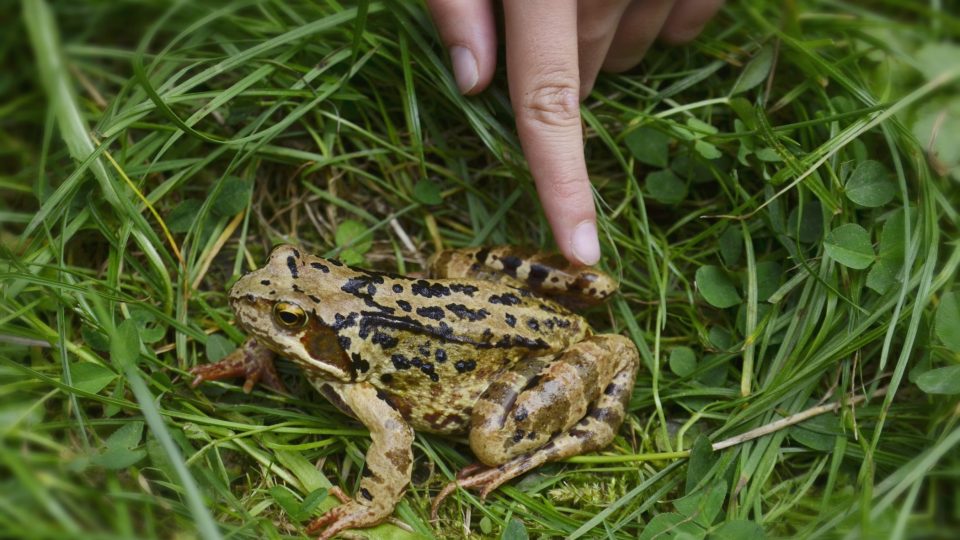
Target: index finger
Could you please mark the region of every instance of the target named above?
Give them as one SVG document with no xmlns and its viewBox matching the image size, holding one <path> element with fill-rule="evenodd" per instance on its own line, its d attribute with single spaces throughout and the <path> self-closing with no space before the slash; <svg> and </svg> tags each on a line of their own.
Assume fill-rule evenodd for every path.
<svg viewBox="0 0 960 540">
<path fill-rule="evenodd" d="M 516 115 L 519 137 L 547 217 L 560 251 L 572 262 L 587 265 L 596 264 L 600 255 L 593 198 L 585 164 L 579 107 L 577 4 L 575 0 L 507 0 L 503 3 L 508 74 L 511 100 Z"/>
</svg>

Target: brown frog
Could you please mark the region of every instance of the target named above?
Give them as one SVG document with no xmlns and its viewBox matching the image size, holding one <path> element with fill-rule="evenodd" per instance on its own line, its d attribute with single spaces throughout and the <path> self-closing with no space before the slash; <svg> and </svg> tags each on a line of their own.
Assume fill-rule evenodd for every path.
<svg viewBox="0 0 960 540">
<path fill-rule="evenodd" d="M 328 539 L 344 529 L 374 526 L 391 515 L 411 478 L 413 430 L 450 435 L 466 435 L 479 463 L 467 467 L 434 499 L 433 515 L 442 499 L 458 487 L 477 489 L 484 496 L 503 483 L 542 464 L 602 448 L 610 443 L 622 422 L 639 364 L 636 346 L 622 335 L 595 334 L 584 319 L 570 310 L 601 302 L 617 289 L 614 279 L 594 269 L 571 267 L 559 256 L 526 253 L 512 247 L 445 250 L 432 259 L 427 280 L 348 267 L 335 260 L 314 257 L 285 244 L 274 249 L 265 266 L 240 278 L 228 294 L 240 325 L 256 338 L 223 361 L 193 369 L 195 382 L 245 375 L 247 392 L 257 382 L 280 387 L 272 361 L 273 351 L 299 364 L 311 384 L 338 408 L 367 426 L 372 439 L 356 499 L 334 492 L 344 502 L 310 524 L 308 531 L 323 531 L 319 538 Z"/>
</svg>

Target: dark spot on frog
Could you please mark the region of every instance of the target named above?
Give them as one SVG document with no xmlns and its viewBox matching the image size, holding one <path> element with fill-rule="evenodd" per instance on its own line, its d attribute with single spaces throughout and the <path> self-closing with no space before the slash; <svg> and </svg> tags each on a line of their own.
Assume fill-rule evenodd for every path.
<svg viewBox="0 0 960 540">
<path fill-rule="evenodd" d="M 525 432 L 521 429 L 517 429 L 514 434 L 512 438 L 513 442 L 515 443 L 519 443 L 524 437 L 525 436 Z"/>
<path fill-rule="evenodd" d="M 536 319 L 531 318 L 527 320 L 527 326 L 533 331 L 539 331 L 540 329 L 539 323 Z"/>
<path fill-rule="evenodd" d="M 560 281 L 558 276 L 555 275 L 550 278 L 550 282 L 552 283 L 556 283 Z"/>
<path fill-rule="evenodd" d="M 411 286 L 411 290 L 414 296 L 418 295 L 427 298 L 448 296 L 451 293 L 450 288 L 440 283 L 432 283 L 426 280 L 421 279 L 414 282 Z"/>
<path fill-rule="evenodd" d="M 295 292 L 299 293 L 303 293 L 304 291 L 295 283 L 293 284 L 292 285 L 292 290 Z"/>
<path fill-rule="evenodd" d="M 345 350 L 349 349 L 351 344 L 351 338 L 348 336 L 339 336 L 338 338 L 338 342 L 341 348 Z"/>
<path fill-rule="evenodd" d="M 418 353 L 423 356 L 428 358 L 430 354 L 430 350 L 429 343 L 425 343 L 418 346 Z"/>
<path fill-rule="evenodd" d="M 314 295 L 308 295 L 308 298 L 312 301 L 319 304 L 320 303 L 323 301 L 318 297 Z"/>
<path fill-rule="evenodd" d="M 439 381 L 439 375 L 435 373 L 434 365 L 429 363 L 423 363 L 420 367 L 421 372 L 427 375 L 431 380 L 435 382 Z"/>
<path fill-rule="evenodd" d="M 365 478 L 370 478 L 374 476 L 372 472 L 369 467 L 365 467 L 361 472 L 361 476 Z"/>
<path fill-rule="evenodd" d="M 485 328 L 482 334 L 481 339 L 484 343 L 489 343 L 493 338 L 494 337 L 493 332 L 490 328 Z"/>
<path fill-rule="evenodd" d="M 477 310 L 473 310 L 462 304 L 449 303 L 444 306 L 461 320 L 465 319 L 471 321 L 471 322 L 485 319 L 489 315 L 488 311 L 482 308 Z"/>
<path fill-rule="evenodd" d="M 500 295 L 491 295 L 488 300 L 490 304 L 499 304 L 507 306 L 520 304 L 520 299 L 516 295 L 509 293 L 505 293 Z"/>
<path fill-rule="evenodd" d="M 538 338 L 534 340 L 520 335 L 515 335 L 513 338 L 513 345 L 523 347 L 534 349 L 541 349 L 550 347 L 542 338 Z"/>
<path fill-rule="evenodd" d="M 529 440 L 533 440 L 535 439 L 537 435 L 536 432 L 532 431 L 527 434 L 527 439 Z"/>
<path fill-rule="evenodd" d="M 341 290 L 363 300 L 365 305 L 377 309 L 382 312 L 388 314 L 392 314 L 395 309 L 388 307 L 382 306 L 373 299 L 377 291 L 376 287 L 374 283 L 383 283 L 383 278 L 379 276 L 366 276 L 351 278 L 341 288 Z"/>
<path fill-rule="evenodd" d="M 309 264 L 311 267 L 324 273 L 329 273 L 329 268 L 325 265 L 321 263 L 317 262 L 313 262 Z"/>
<path fill-rule="evenodd" d="M 584 441 L 589 441 L 594 438 L 594 433 L 590 431 L 585 430 L 573 429 L 568 432 L 568 435 L 580 439 Z"/>
<path fill-rule="evenodd" d="M 411 361 L 410 359 L 410 364 L 414 366 L 419 368 L 423 364 L 423 360 L 422 359 L 418 357 L 414 357 Z"/>
<path fill-rule="evenodd" d="M 542 311 L 554 314 L 558 312 L 550 306 L 546 304 L 542 303 L 538 303 L 538 308 Z"/>
<path fill-rule="evenodd" d="M 292 249 L 294 250 L 292 250 L 296 258 L 300 258 L 301 256 L 301 254 L 299 250 L 295 248 Z"/>
<path fill-rule="evenodd" d="M 399 294 L 403 292 L 403 286 L 399 284 L 394 284 L 392 287 L 393 292 Z"/>
<path fill-rule="evenodd" d="M 260 284 L 265 286 L 269 286 L 271 284 L 270 280 L 265 279 L 260 281 Z"/>
<path fill-rule="evenodd" d="M 457 293 L 461 293 L 469 297 L 473 297 L 473 294 L 479 290 L 479 288 L 475 286 L 466 284 L 451 284 L 449 287 L 451 291 Z"/>
<path fill-rule="evenodd" d="M 447 361 L 447 354 L 445 350 L 443 349 L 438 348 L 435 352 L 435 360 L 439 363 L 443 363 Z"/>
<path fill-rule="evenodd" d="M 527 383 L 522 389 L 521 392 L 527 391 L 534 387 L 539 383 L 541 379 L 541 375 L 533 375 Z"/>
<path fill-rule="evenodd" d="M 416 309 L 416 313 L 421 316 L 431 319 L 439 321 L 444 319 L 444 314 L 443 309 L 437 306 L 427 306 L 425 307 L 419 307 Z"/>
<path fill-rule="evenodd" d="M 404 355 L 400 354 L 395 354 L 391 356 L 391 361 L 394 367 L 398 370 L 405 370 L 410 368 L 410 363 L 408 359 Z"/>
<path fill-rule="evenodd" d="M 354 326 L 356 323 L 357 313 L 354 312 L 345 317 L 341 314 L 335 314 L 335 321 L 331 328 L 335 330 L 340 330 L 344 328 L 348 328 Z"/>
<path fill-rule="evenodd" d="M 440 336 L 448 339 L 453 336 L 453 328 L 448 325 L 444 322 L 440 322 L 436 331 Z"/>
<path fill-rule="evenodd" d="M 538 263 L 531 263 L 527 281 L 536 286 L 542 283 L 549 276 L 550 270 L 548 267 Z"/>
<path fill-rule="evenodd" d="M 412 309 L 412 307 L 410 303 L 404 300 L 397 300 L 396 302 L 399 307 L 404 311 L 409 313 Z"/>
<path fill-rule="evenodd" d="M 389 385 L 393 382 L 393 378 L 392 374 L 388 373 L 387 373 L 380 375 L 380 379 L 381 383 Z"/>
<path fill-rule="evenodd" d="M 356 371 L 358 371 L 361 373 L 366 373 L 370 367 L 369 362 L 361 358 L 361 356 L 357 353 L 352 353 L 351 355 L 352 365 Z"/>
<path fill-rule="evenodd" d="M 480 263 L 485 263 L 490 251 L 489 248 L 482 248 L 477 252 L 475 256 L 476 260 Z"/>
<path fill-rule="evenodd" d="M 522 261 L 518 256 L 509 255 L 501 258 L 500 260 L 503 266 L 503 271 L 512 277 L 516 277 L 517 269 L 522 265 Z"/>
<path fill-rule="evenodd" d="M 361 487 L 359 491 L 360 495 L 371 502 L 374 498 L 373 495 L 365 488 Z"/>
<path fill-rule="evenodd" d="M 614 383 L 610 383 L 604 388 L 603 393 L 606 395 L 613 395 L 619 391 L 618 386 Z"/>
<path fill-rule="evenodd" d="M 392 400 L 390 394 L 380 389 L 377 389 L 376 396 L 380 399 L 386 403 L 392 408 L 396 409 Z"/>
<path fill-rule="evenodd" d="M 589 416 L 599 422 L 613 425 L 614 424 L 618 424 L 621 420 L 621 416 L 618 410 L 610 408 L 596 408 L 589 413 Z"/>
<path fill-rule="evenodd" d="M 379 330 L 375 330 L 371 338 L 371 342 L 380 346 L 384 349 L 388 349 L 396 347 L 399 342 L 398 338 Z"/>
<path fill-rule="evenodd" d="M 454 363 L 455 369 L 460 373 L 465 373 L 474 370 L 476 367 L 476 361 L 470 360 L 465 361 L 461 360 Z"/>
<path fill-rule="evenodd" d="M 269 295 L 274 296 L 276 295 L 276 291 L 275 290 L 271 290 L 269 293 Z"/>
<path fill-rule="evenodd" d="M 342 267 L 343 265 L 343 263 L 335 259 L 330 259 L 326 262 L 328 262 L 332 265 L 338 267 Z"/>
<path fill-rule="evenodd" d="M 287 266 L 292 278 L 297 279 L 298 277 L 298 270 L 295 256 L 288 256 L 286 260 Z"/>
<path fill-rule="evenodd" d="M 505 320 L 507 324 L 511 327 L 515 327 L 516 322 L 516 318 L 513 314 L 508 313 L 506 314 L 505 315 Z"/>
<path fill-rule="evenodd" d="M 411 464 L 410 449 L 396 448 L 395 449 L 388 451 L 385 455 L 389 461 L 393 464 L 396 469 L 400 471 L 406 471 Z"/>
<path fill-rule="evenodd" d="M 516 411 L 514 417 L 514 421 L 519 423 L 524 421 L 528 417 L 528 413 L 525 408 L 521 408 Z"/>
</svg>

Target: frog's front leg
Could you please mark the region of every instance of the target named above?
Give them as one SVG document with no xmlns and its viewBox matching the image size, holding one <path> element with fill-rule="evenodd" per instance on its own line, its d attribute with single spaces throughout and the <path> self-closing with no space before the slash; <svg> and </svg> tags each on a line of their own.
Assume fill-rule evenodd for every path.
<svg viewBox="0 0 960 540">
<path fill-rule="evenodd" d="M 504 282 L 516 286 L 528 288 L 571 308 L 580 308 L 599 304 L 617 290 L 618 284 L 614 278 L 594 268 L 573 265 L 560 254 L 539 252 L 512 246 L 497 246 L 442 250 L 431 259 L 428 269 L 430 276 L 436 278 L 473 278 L 496 282 Z"/>
<path fill-rule="evenodd" d="M 366 454 L 364 474 L 356 498 L 328 511 L 309 525 L 308 534 L 323 530 L 318 539 L 325 540 L 346 529 L 374 526 L 389 517 L 402 496 L 411 476 L 413 431 L 400 414 L 373 386 L 367 383 L 345 384 L 326 383 L 338 396 L 347 409 L 370 430 L 372 443 Z"/>
<path fill-rule="evenodd" d="M 625 416 L 639 363 L 636 347 L 629 339 L 618 335 L 599 335 L 588 338 L 552 359 L 537 358 L 521 363 L 514 369 L 503 373 L 491 385 L 474 406 L 469 437 L 471 448 L 484 466 L 470 465 L 434 499 L 432 514 L 434 518 L 443 499 L 458 487 L 478 489 L 483 497 L 503 483 L 545 463 L 603 448 L 612 441 Z"/>
<path fill-rule="evenodd" d="M 274 363 L 275 353 L 252 338 L 247 340 L 244 344 L 217 362 L 196 366 L 189 371 L 195 377 L 191 383 L 191 387 L 198 387 L 202 382 L 242 376 L 245 380 L 243 388 L 244 392 L 249 394 L 255 385 L 260 383 L 278 392 L 286 392 L 276 371 Z"/>
</svg>

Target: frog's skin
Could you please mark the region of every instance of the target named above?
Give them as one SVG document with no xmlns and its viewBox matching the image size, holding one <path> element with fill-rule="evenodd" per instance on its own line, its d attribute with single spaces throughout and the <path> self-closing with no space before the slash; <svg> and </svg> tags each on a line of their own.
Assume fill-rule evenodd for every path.
<svg viewBox="0 0 960 540">
<path fill-rule="evenodd" d="M 264 346 L 300 365 L 311 384 L 341 410 L 359 420 L 370 430 L 372 440 L 357 497 L 327 512 L 310 526 L 309 531 L 324 529 L 320 538 L 329 538 L 345 529 L 373 526 L 389 517 L 411 478 L 413 430 L 450 435 L 465 434 L 480 464 L 467 466 L 434 502 L 434 515 L 439 501 L 458 486 L 478 489 L 484 496 L 504 482 L 542 464 L 602 448 L 610 443 L 623 419 L 639 363 L 635 345 L 624 336 L 595 334 L 584 319 L 553 299 L 580 306 L 598 303 L 617 289 L 614 280 L 594 269 L 569 267 L 558 257 L 522 253 L 511 247 L 443 251 L 431 260 L 429 280 L 350 268 L 337 261 L 310 256 L 289 245 L 275 248 L 264 267 L 242 277 L 230 290 L 230 301 L 240 323 L 261 345 L 248 344 L 220 363 L 195 368 L 195 383 L 231 376 L 246 375 L 248 392 L 258 380 L 276 388 L 280 384 Z"/>
</svg>

